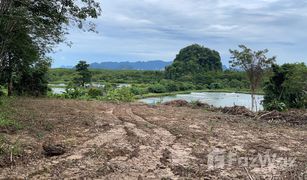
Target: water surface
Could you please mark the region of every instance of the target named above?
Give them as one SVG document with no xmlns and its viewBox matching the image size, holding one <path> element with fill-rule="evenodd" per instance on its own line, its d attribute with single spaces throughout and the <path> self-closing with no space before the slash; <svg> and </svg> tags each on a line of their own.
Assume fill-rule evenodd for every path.
<svg viewBox="0 0 307 180">
<path fill-rule="evenodd" d="M 236 105 L 240 106 L 244 106 L 249 109 L 251 109 L 251 95 L 249 94 L 235 93 L 230 93 L 210 92 L 202 92 L 202 93 L 180 94 L 173 96 L 160 97 L 150 98 L 141 99 L 140 101 L 145 103 L 150 104 L 162 103 L 174 100 L 180 100 L 178 99 L 189 101 L 187 102 L 198 101 L 203 102 L 213 106 L 216 107 L 230 107 Z M 262 99 L 263 101 L 263 96 L 261 95 L 256 95 L 257 109 L 258 110 L 263 110 L 263 106 L 261 104 Z"/>
</svg>

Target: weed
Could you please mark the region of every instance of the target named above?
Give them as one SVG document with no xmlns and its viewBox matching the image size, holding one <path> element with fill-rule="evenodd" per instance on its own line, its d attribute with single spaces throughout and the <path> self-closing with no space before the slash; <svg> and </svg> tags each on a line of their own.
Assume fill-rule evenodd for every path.
<svg viewBox="0 0 307 180">
<path fill-rule="evenodd" d="M 13 143 L 8 140 L 4 135 L 0 135 L 0 157 L 3 156 L 3 157 L 6 156 L 10 155 L 11 156 L 19 156 L 22 152 L 22 147 L 20 141 L 18 139 L 14 142 Z"/>
<path fill-rule="evenodd" d="M 48 122 L 47 121 L 44 125 L 44 129 L 47 131 L 52 131 L 54 129 L 54 125 L 52 123 Z"/>
<path fill-rule="evenodd" d="M 15 130 L 19 130 L 22 129 L 22 125 L 16 121 L 11 120 L 1 116 L 0 114 L 0 128 L 3 129 Z"/>
</svg>

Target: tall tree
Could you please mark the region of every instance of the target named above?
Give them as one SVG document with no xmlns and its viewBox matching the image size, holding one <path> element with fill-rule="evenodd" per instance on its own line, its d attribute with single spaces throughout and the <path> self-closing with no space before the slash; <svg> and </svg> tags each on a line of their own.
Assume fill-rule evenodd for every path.
<svg viewBox="0 0 307 180">
<path fill-rule="evenodd" d="M 232 67 L 238 67 L 243 70 L 246 71 L 248 79 L 250 82 L 250 86 L 252 102 L 252 110 L 257 110 L 256 103 L 255 95 L 256 91 L 259 87 L 265 71 L 268 68 L 275 62 L 276 57 L 273 57 L 269 58 L 265 55 L 269 52 L 268 51 L 267 49 L 257 51 L 253 51 L 253 50 L 243 45 L 239 45 L 239 48 L 241 48 L 241 51 L 237 50 L 229 50 L 232 55 L 230 63 Z"/>
<path fill-rule="evenodd" d="M 90 83 L 91 81 L 92 74 L 91 73 L 88 68 L 89 66 L 90 65 L 85 62 L 87 61 L 79 61 L 79 62 L 76 66 L 76 70 L 78 73 L 78 77 L 75 78 L 75 82 L 79 85 L 83 86 L 84 88 L 85 84 L 86 83 Z"/>
<path fill-rule="evenodd" d="M 13 76 L 16 70 L 21 68 L 12 68 L 19 64 L 24 64 L 33 65 L 33 63 L 25 63 L 29 58 L 24 57 L 25 54 L 18 54 L 14 51 L 21 48 L 16 46 L 17 43 L 23 44 L 22 41 L 25 41 L 30 44 L 40 57 L 35 59 L 45 59 L 45 54 L 52 51 L 53 47 L 59 43 L 65 42 L 65 36 L 68 32 L 68 28 L 72 26 L 76 26 L 81 29 L 85 30 L 94 31 L 95 27 L 93 23 L 85 21 L 89 18 L 96 18 L 100 15 L 101 11 L 99 4 L 96 0 L 41 0 L 37 1 L 29 0 L 0 0 L 0 72 L 8 72 L 4 75 L 0 75 L 6 77 L 8 84 L 8 88 L 9 94 L 12 94 L 12 86 L 11 79 L 14 79 Z M 16 38 L 19 33 L 23 33 L 25 39 Z"/>
</svg>

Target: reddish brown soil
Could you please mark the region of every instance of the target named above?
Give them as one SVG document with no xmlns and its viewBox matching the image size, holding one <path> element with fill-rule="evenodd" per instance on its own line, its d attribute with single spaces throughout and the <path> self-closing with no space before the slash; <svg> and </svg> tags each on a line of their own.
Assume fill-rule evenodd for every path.
<svg viewBox="0 0 307 180">
<path fill-rule="evenodd" d="M 11 105 L 18 112 L 14 118 L 23 124 L 24 128 L 16 132 L 8 132 L 3 135 L 12 142 L 18 140 L 22 148 L 22 154 L 10 157 L 1 157 L 0 178 L 60 179 L 64 178 L 75 179 L 83 178 L 112 179 L 247 179 L 251 176 L 263 175 L 268 178 L 273 174 L 300 172 L 306 172 L 307 154 L 307 129 L 306 125 L 296 126 L 288 126 L 284 124 L 270 124 L 266 121 L 257 120 L 257 118 L 243 115 L 233 115 L 205 110 L 200 108 L 164 106 L 151 106 L 140 104 L 116 104 L 92 101 L 59 100 L 39 99 L 18 99 Z M 291 169 L 274 163 L 265 168 L 232 166 L 222 169 L 209 169 L 207 162 L 207 155 L 216 148 L 236 153 L 242 157 L 255 157 L 258 153 L 265 154 L 268 150 L 280 157 L 296 157 L 295 165 Z M 47 143 L 64 145 L 67 151 L 63 155 L 50 157 L 44 155 L 42 145 Z"/>
</svg>

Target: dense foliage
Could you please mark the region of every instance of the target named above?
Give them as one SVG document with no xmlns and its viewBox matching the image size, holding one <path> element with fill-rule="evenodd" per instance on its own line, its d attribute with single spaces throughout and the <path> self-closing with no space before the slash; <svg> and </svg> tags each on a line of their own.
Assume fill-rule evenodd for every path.
<svg viewBox="0 0 307 180">
<path fill-rule="evenodd" d="M 190 79 L 195 75 L 201 73 L 213 71 L 221 71 L 222 69 L 222 65 L 220 56 L 218 52 L 214 50 L 209 49 L 197 44 L 193 44 L 195 45 L 192 45 L 182 49 L 176 57 L 172 65 L 171 65 L 166 68 L 166 73 L 165 71 L 166 78 L 175 80 L 182 79 L 186 79 L 184 80 Z"/>
<path fill-rule="evenodd" d="M 281 66 L 273 65 L 273 74 L 269 81 L 266 85 L 264 89 L 265 93 L 264 102 L 264 106 L 267 110 L 271 110 L 275 109 L 279 110 L 283 110 L 286 108 L 302 108 L 307 107 L 307 69 L 306 65 L 302 64 L 285 64 Z"/>
<path fill-rule="evenodd" d="M 162 71 L 148 71 L 126 70 L 99 70 L 91 69 L 92 78 L 92 82 L 98 82 L 119 83 L 153 83 L 158 82 L 163 79 L 164 75 Z M 51 69 L 49 72 L 49 79 L 50 83 L 66 83 L 73 80 L 73 77 L 77 75 L 76 74 L 75 70 L 71 69 Z"/>
<path fill-rule="evenodd" d="M 8 91 L 8 95 L 13 95 L 14 90 L 19 94 L 27 93 L 28 94 L 33 93 L 30 91 L 34 89 L 40 94 L 45 94 L 45 88 L 37 87 L 42 85 L 45 81 L 46 67 L 41 68 L 42 64 L 47 65 L 50 60 L 46 57 L 46 53 L 50 52 L 56 44 L 65 41 L 65 34 L 67 34 L 67 29 L 68 25 L 76 25 L 80 28 L 86 30 L 94 30 L 94 25 L 91 23 L 86 24 L 85 20 L 89 18 L 97 18 L 100 14 L 100 8 L 98 3 L 94 0 L 50 0 L 46 1 L 20 0 L 0 0 L 0 77 L 1 79 L 0 84 L 6 84 Z M 24 79 L 33 87 L 21 87 Z M 43 77 L 34 77 L 42 74 Z"/>
<path fill-rule="evenodd" d="M 107 83 L 117 83 L 140 84 L 147 84 L 153 86 L 159 84 L 166 86 L 167 92 L 181 91 L 187 88 L 182 88 L 183 84 L 190 84 L 188 86 L 193 86 L 192 90 L 193 89 L 207 89 L 211 87 L 211 89 L 220 89 L 227 88 L 240 90 L 241 89 L 249 89 L 249 84 L 245 72 L 228 70 L 224 71 L 212 72 L 206 72 L 200 73 L 195 75 L 192 80 L 186 81 L 173 80 L 165 79 L 163 71 L 147 71 L 125 70 L 120 71 L 110 70 L 96 70 L 90 69 L 92 76 L 92 82 Z M 48 77 L 51 84 L 63 83 L 67 83 L 73 80 L 77 74 L 74 69 L 50 69 Z"/>
</svg>

